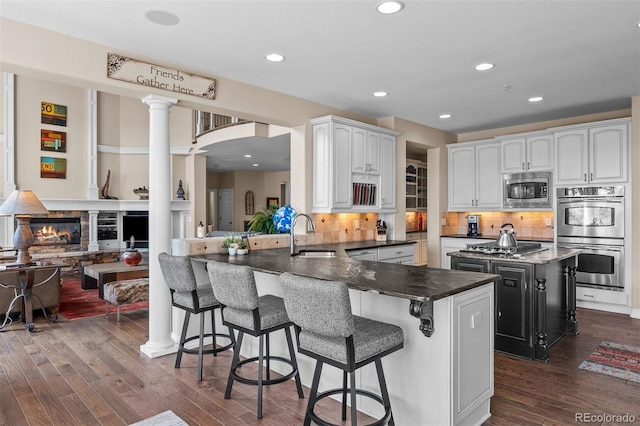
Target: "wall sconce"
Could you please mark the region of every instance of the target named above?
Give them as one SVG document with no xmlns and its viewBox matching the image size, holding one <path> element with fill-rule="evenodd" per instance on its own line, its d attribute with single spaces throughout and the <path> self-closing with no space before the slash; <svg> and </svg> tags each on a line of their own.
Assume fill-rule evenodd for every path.
<svg viewBox="0 0 640 426">
<path fill-rule="evenodd" d="M 31 215 L 38 214 L 48 214 L 49 212 L 31 190 L 14 190 L 0 207 L 0 214 L 5 215 L 14 215 L 17 221 L 17 225 L 13 239 L 14 248 L 18 250 L 17 259 L 16 263 L 25 264 L 31 263 L 31 259 L 28 249 L 33 244 L 34 238 L 30 226 Z"/>
</svg>

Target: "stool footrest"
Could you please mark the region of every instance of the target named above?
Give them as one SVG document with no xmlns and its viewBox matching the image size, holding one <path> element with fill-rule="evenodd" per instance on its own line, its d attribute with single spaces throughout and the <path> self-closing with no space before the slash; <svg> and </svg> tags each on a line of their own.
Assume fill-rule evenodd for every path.
<svg viewBox="0 0 640 426">
<path fill-rule="evenodd" d="M 342 394 L 346 391 L 342 388 L 335 388 L 319 393 L 316 395 L 314 407 L 311 407 L 309 411 L 310 416 L 314 423 L 320 426 L 341 426 L 336 424 L 327 422 L 318 416 L 314 411 L 315 404 L 317 404 L 320 400 L 333 395 Z M 367 426 L 379 426 L 388 424 L 390 418 L 392 413 L 390 407 L 384 407 L 384 402 L 381 396 L 366 390 L 360 389 L 355 389 L 356 395 L 360 395 L 374 400 L 381 404 L 385 409 L 385 413 L 383 417 L 372 423 L 367 424 Z M 350 392 L 350 388 L 346 388 L 347 396 Z"/>
<path fill-rule="evenodd" d="M 233 340 L 229 344 L 215 348 L 204 350 L 201 352 L 204 354 L 216 354 L 227 350 L 233 348 L 234 344 Z M 194 348 L 188 349 L 183 346 L 192 340 L 200 339 L 200 335 L 196 335 L 190 337 L 185 340 L 182 346 L 182 352 L 190 354 L 199 354 L 199 348 Z M 225 338 L 232 340 L 230 336 L 226 334 L 217 333 L 213 334 L 211 333 L 203 334 L 203 338 L 211 337 L 215 336 Z"/>
<path fill-rule="evenodd" d="M 262 358 L 266 362 L 267 360 L 271 361 L 276 360 L 287 364 L 292 367 L 292 371 L 286 375 L 273 379 L 263 379 L 262 384 L 264 385 L 268 385 L 286 382 L 297 374 L 297 369 L 295 369 L 291 360 L 283 357 L 275 356 L 266 356 Z M 236 370 L 247 363 L 259 361 L 259 357 L 251 357 L 238 362 L 237 367 L 230 372 L 235 380 L 243 384 L 258 385 L 258 380 L 243 377 L 237 374 Z"/>
</svg>

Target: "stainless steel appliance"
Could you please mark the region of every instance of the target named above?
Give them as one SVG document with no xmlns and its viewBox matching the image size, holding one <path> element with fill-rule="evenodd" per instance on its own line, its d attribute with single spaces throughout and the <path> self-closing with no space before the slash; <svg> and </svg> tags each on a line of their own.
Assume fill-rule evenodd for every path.
<svg viewBox="0 0 640 426">
<path fill-rule="evenodd" d="M 576 281 L 578 286 L 622 291 L 625 285 L 624 226 L 624 213 L 625 203 L 623 186 L 608 186 L 604 187 L 557 188 L 557 231 L 559 248 L 576 248 L 584 250 L 578 257 L 578 265 L 576 275 Z"/>
<path fill-rule="evenodd" d="M 467 218 L 468 223 L 468 227 L 467 236 L 472 237 L 478 237 L 480 234 L 480 215 L 468 215 Z"/>
<path fill-rule="evenodd" d="M 517 242 L 516 246 L 508 247 L 500 246 L 497 241 L 475 244 L 467 244 L 466 248 L 459 251 L 466 252 L 479 253 L 493 255 L 512 256 L 516 254 L 527 254 L 546 250 L 548 249 L 542 247 L 541 243 L 535 242 Z"/>
<path fill-rule="evenodd" d="M 507 209 L 528 208 L 551 208 L 553 191 L 552 188 L 552 172 L 532 172 L 527 173 L 503 174 L 503 208 Z"/>
</svg>

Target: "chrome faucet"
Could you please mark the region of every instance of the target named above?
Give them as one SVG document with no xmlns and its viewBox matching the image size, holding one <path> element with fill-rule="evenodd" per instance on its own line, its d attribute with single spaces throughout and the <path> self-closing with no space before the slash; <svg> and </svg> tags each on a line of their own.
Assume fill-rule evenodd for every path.
<svg viewBox="0 0 640 426">
<path fill-rule="evenodd" d="M 295 242 L 294 231 L 296 222 L 299 217 L 303 216 L 307 218 L 307 232 L 314 232 L 315 228 L 312 220 L 309 215 L 303 213 L 299 213 L 293 218 L 291 226 L 290 235 L 290 254 L 294 256 L 295 250 Z"/>
</svg>

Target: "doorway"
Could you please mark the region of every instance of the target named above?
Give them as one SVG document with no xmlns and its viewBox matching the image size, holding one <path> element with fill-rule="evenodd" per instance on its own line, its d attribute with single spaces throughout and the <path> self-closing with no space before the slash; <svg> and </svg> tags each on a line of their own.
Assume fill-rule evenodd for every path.
<svg viewBox="0 0 640 426">
<path fill-rule="evenodd" d="M 219 195 L 218 199 L 219 223 L 219 231 L 228 231 L 230 232 L 234 230 L 234 207 L 233 209 L 234 189 L 221 189 Z"/>
</svg>

